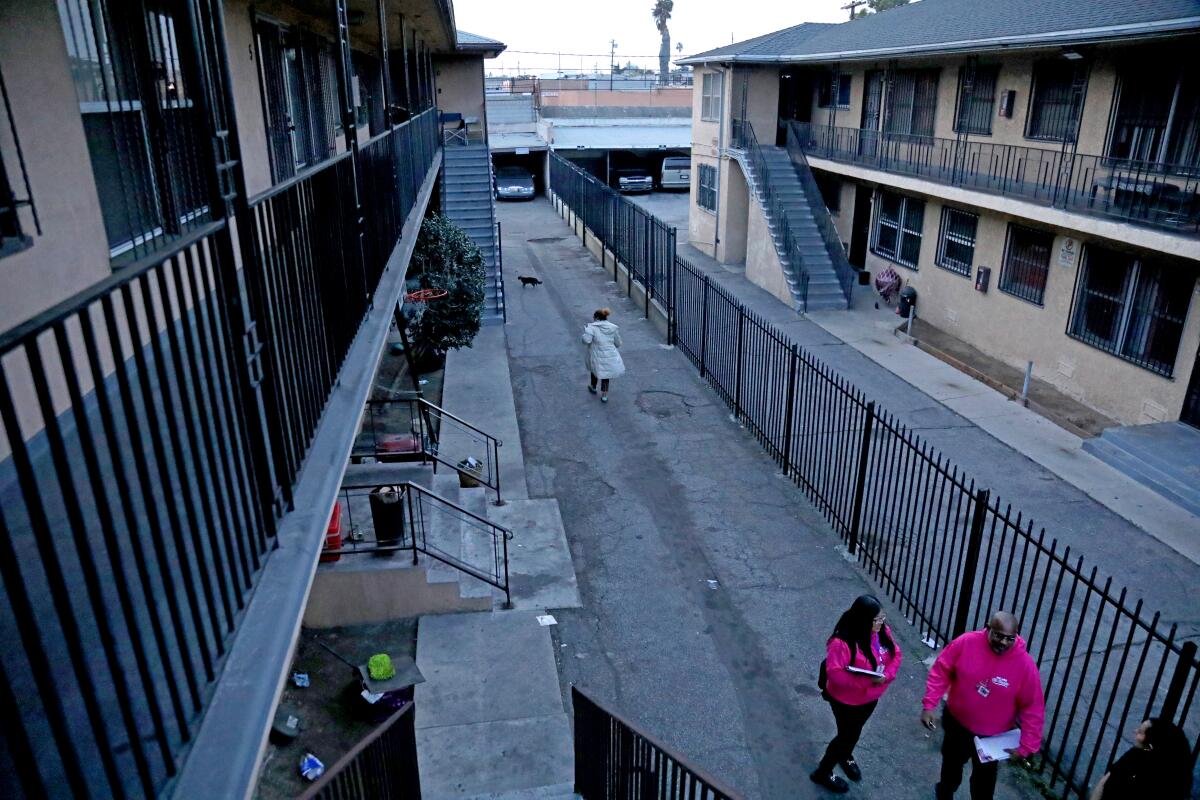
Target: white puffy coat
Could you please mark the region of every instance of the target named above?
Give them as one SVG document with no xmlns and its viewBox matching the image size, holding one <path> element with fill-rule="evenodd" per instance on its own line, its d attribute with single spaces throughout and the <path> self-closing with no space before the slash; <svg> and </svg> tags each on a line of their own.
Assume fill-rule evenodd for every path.
<svg viewBox="0 0 1200 800">
<path fill-rule="evenodd" d="M 608 379 L 620 377 L 626 371 L 618 349 L 622 343 L 617 324 L 606 321 L 594 321 L 585 326 L 581 340 L 587 345 L 586 361 L 589 371 L 599 379 Z"/>
</svg>

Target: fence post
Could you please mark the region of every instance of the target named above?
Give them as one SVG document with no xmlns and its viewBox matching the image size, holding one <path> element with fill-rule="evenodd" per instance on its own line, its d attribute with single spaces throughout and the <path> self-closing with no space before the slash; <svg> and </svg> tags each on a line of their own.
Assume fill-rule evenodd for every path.
<svg viewBox="0 0 1200 800">
<path fill-rule="evenodd" d="M 738 308 L 739 312 L 739 320 L 737 337 L 736 356 L 736 370 L 734 400 L 734 406 L 735 416 L 740 417 L 741 413 L 740 403 L 743 368 L 743 342 L 745 315 L 745 307 L 739 304 Z"/>
<path fill-rule="evenodd" d="M 870 400 L 867 404 L 862 438 L 859 455 L 852 515 L 848 544 L 848 552 L 852 555 L 856 554 L 859 540 L 867 469 L 875 410 L 875 402 Z"/>
<path fill-rule="evenodd" d="M 1164 719 L 1173 721 L 1177 713 L 1184 691 L 1197 656 L 1197 643 L 1191 640 L 1184 642 L 1168 688 L 1166 697 L 1159 715 Z"/>
<path fill-rule="evenodd" d="M 699 366 L 701 379 L 706 376 L 706 355 L 708 316 L 708 306 L 709 284 L 708 276 L 705 274 L 703 283 L 702 315 L 701 324 L 700 362 Z"/>
<path fill-rule="evenodd" d="M 797 345 L 793 343 L 791 349 L 791 356 L 789 362 L 789 374 L 784 415 L 784 435 L 782 445 L 782 462 L 783 472 L 785 476 L 790 474 L 791 443 L 794 432 L 794 407 L 795 393 L 798 365 L 798 356 Z"/>
<path fill-rule="evenodd" d="M 978 565 L 990 494 L 989 490 L 981 489 L 976 492 L 969 537 L 965 557 L 963 574 L 960 584 L 955 617 L 951 638 L 956 637 L 966 632 L 970 607 Z"/>
</svg>

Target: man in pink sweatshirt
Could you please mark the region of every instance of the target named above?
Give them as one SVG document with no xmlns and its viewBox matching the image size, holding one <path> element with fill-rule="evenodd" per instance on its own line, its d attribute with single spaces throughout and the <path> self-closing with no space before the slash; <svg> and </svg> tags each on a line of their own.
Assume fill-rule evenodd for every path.
<svg viewBox="0 0 1200 800">
<path fill-rule="evenodd" d="M 1040 749 L 1044 722 L 1044 698 L 1038 669 L 1019 635 L 1019 622 L 1010 612 L 997 611 L 984 630 L 965 633 L 951 642 L 938 657 L 928 676 L 921 721 L 929 730 L 936 730 L 937 724 L 935 709 L 943 697 L 948 695 L 942 718 L 944 730 L 940 779 L 934 790 L 937 800 L 951 800 L 962 781 L 962 772 L 966 761 L 971 760 L 970 797 L 974 800 L 992 800 L 999 762 L 980 763 L 973 738 L 991 736 L 1019 727 L 1021 732 L 1019 746 L 1008 751 L 1017 758 L 1026 758 Z"/>
</svg>

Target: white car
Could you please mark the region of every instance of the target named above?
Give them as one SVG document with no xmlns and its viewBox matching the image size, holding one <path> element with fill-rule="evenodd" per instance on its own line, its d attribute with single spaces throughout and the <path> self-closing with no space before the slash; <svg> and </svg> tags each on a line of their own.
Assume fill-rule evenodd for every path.
<svg viewBox="0 0 1200 800">
<path fill-rule="evenodd" d="M 532 199 L 535 195 L 535 186 L 532 174 L 524 168 L 513 166 L 506 166 L 496 169 L 494 178 L 495 182 L 495 193 L 497 199 Z"/>
<path fill-rule="evenodd" d="M 690 159 L 686 157 L 668 157 L 663 159 L 660 174 L 659 189 L 688 189 L 690 185 Z"/>
</svg>

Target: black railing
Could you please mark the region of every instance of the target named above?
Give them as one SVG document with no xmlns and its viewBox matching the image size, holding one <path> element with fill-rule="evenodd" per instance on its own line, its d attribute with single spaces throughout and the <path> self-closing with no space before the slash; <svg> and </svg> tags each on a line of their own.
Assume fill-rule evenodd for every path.
<svg viewBox="0 0 1200 800">
<path fill-rule="evenodd" d="M 415 730 L 413 703 L 409 702 L 372 732 L 333 765 L 310 787 L 300 796 L 300 800 L 342 800 L 346 798 L 388 798 L 392 800 L 420 800 L 421 792 Z"/>
<path fill-rule="evenodd" d="M 1125 159 L 1079 153 L 1068 147 L 1041 148 L 1000 144 L 967 138 L 949 139 L 793 122 L 789 125 L 799 148 L 809 156 L 864 166 L 986 192 L 1019 198 L 1043 205 L 1095 216 L 1112 218 L 1191 234 L 1200 229 L 1200 166 Z"/>
<path fill-rule="evenodd" d="M 342 486 L 339 497 L 349 528 L 340 549 L 325 551 L 326 555 L 376 554 L 381 555 L 410 552 L 414 566 L 419 562 L 419 554 L 424 554 L 505 593 L 505 607 L 511 607 L 508 550 L 508 543 L 513 537 L 513 532 L 417 484 L 406 482 L 397 485 L 347 484 Z M 378 497 L 373 502 L 371 496 L 380 492 L 394 492 L 397 511 L 390 515 Z"/>
<path fill-rule="evenodd" d="M 502 233 L 501 222 L 496 220 L 495 227 L 495 251 L 497 263 L 496 268 L 496 279 L 499 292 L 499 298 L 503 321 L 507 324 L 507 300 L 505 292 L 505 288 L 503 268 L 503 256 Z"/>
<path fill-rule="evenodd" d="M 0 466 L 0 572 L 5 600 L 0 610 L 0 635 L 13 644 L 0 658 L 0 727 L 14 766 L 4 785 L 20 785 L 28 795 L 159 796 L 177 772 L 207 703 L 325 408 L 395 241 L 436 156 L 436 129 L 429 113 L 371 143 L 357 155 L 340 156 L 257 197 L 233 234 L 226 218 L 194 226 L 140 262 L 0 336 L 0 415 L 8 454 Z"/>
<path fill-rule="evenodd" d="M 668 341 L 676 345 L 782 469 L 811 499 L 855 556 L 933 648 L 965 631 L 981 627 L 994 608 L 1012 609 L 1022 620 L 1022 633 L 1044 679 L 1047 727 L 1039 767 L 1063 796 L 1082 796 L 1124 746 L 1132 723 L 1157 714 L 1177 721 L 1200 752 L 1200 715 L 1190 713 L 1200 680 L 1196 642 L 1182 640 L 1177 623 L 1168 624 L 1095 568 L 977 483 L 842 377 L 794 343 L 685 260 L 677 256 L 668 283 L 673 288 L 663 308 L 668 324 Z"/>
<path fill-rule="evenodd" d="M 744 151 L 754 187 L 759 200 L 767 214 L 770 226 L 774 229 L 773 235 L 778 237 L 781 259 L 792 292 L 801 310 L 807 310 L 809 275 L 803 261 L 798 243 L 792 232 L 789 216 L 784 206 L 785 201 L 780 189 L 772 184 L 764 156 L 751 124 L 744 120 L 740 126 L 740 135 L 733 146 Z"/>
<path fill-rule="evenodd" d="M 642 800 L 738 800 L 740 796 L 677 754 L 673 750 L 572 685 L 571 695 L 574 719 L 575 791 L 585 800 L 605 800 L 609 798 L 638 798 Z"/>
<path fill-rule="evenodd" d="M 368 401 L 363 428 L 352 449 L 352 457 L 371 456 L 382 462 L 429 459 L 458 470 L 460 474 L 495 491 L 497 504 L 502 501 L 499 451 L 502 441 L 421 397 L 406 396 L 395 399 Z"/>
<path fill-rule="evenodd" d="M 789 126 L 786 142 L 786 148 L 795 171 L 803 187 L 813 219 L 819 231 L 839 282 L 843 294 L 847 300 L 848 306 L 852 304 L 853 293 L 852 288 L 857 282 L 858 273 L 848 261 L 846 249 L 820 189 L 812 173 L 810 166 L 793 130 Z"/>
</svg>

